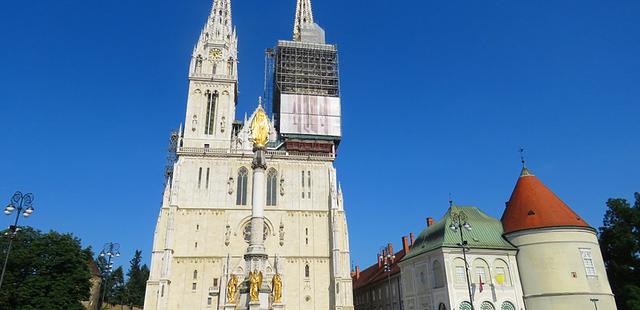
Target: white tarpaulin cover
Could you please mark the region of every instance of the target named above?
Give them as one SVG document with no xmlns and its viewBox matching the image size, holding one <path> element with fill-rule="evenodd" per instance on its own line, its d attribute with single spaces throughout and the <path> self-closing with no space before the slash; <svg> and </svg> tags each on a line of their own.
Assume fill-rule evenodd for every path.
<svg viewBox="0 0 640 310">
<path fill-rule="evenodd" d="M 280 125 L 280 132 L 283 134 L 305 134 L 312 135 L 341 136 L 341 110 L 339 97 L 330 97 L 306 95 L 281 94 Z"/>
</svg>

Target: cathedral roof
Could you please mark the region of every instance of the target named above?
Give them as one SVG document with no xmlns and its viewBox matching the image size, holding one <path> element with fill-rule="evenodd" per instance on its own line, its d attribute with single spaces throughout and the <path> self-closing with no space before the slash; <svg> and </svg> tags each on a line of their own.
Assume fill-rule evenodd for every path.
<svg viewBox="0 0 640 310">
<path fill-rule="evenodd" d="M 471 225 L 471 230 L 464 230 L 463 235 L 468 244 L 468 248 L 496 249 L 513 250 L 516 248 L 503 238 L 503 230 L 500 221 L 484 213 L 476 207 L 464 206 L 451 206 L 442 219 L 422 231 L 411 248 L 405 259 L 411 258 L 438 248 L 445 247 L 459 247 L 460 239 L 460 235 L 459 231 L 454 231 L 450 227 L 453 222 L 453 215 L 458 212 L 463 212 L 466 216 L 466 222 Z"/>
<path fill-rule="evenodd" d="M 523 168 L 520 176 L 502 217 L 502 223 L 505 234 L 517 231 L 540 228 L 561 227 L 585 227 L 590 228 L 589 224 L 578 215 L 535 176 L 527 168 Z"/>
</svg>

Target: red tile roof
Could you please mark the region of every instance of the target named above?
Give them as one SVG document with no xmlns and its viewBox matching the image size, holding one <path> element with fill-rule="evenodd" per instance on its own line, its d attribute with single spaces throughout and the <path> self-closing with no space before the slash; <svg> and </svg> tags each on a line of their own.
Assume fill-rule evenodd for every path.
<svg viewBox="0 0 640 310">
<path fill-rule="evenodd" d="M 531 174 L 527 168 L 523 168 L 521 175 L 518 180 L 514 190 L 505 210 L 502 217 L 502 222 L 505 234 L 517 231 L 537 228 L 560 227 L 586 227 L 590 228 L 590 225 L 585 221 L 549 189 L 535 176 Z"/>
<path fill-rule="evenodd" d="M 398 264 L 402 259 L 405 255 L 404 249 L 394 254 L 395 258 L 391 266 L 391 270 L 389 275 L 384 271 L 384 267 L 382 264 L 379 268 L 377 262 L 366 269 L 360 272 L 359 276 L 360 277 L 356 278 L 355 273 L 352 277 L 353 283 L 353 289 L 358 289 L 366 286 L 370 284 L 377 283 L 378 281 L 387 280 L 387 276 L 392 276 L 400 272 L 400 268 Z"/>
</svg>

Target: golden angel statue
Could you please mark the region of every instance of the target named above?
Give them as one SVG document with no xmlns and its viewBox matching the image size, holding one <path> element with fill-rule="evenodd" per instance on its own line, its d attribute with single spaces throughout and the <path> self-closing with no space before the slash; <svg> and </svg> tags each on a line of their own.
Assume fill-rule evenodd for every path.
<svg viewBox="0 0 640 310">
<path fill-rule="evenodd" d="M 273 303 L 281 303 L 282 301 L 282 280 L 280 275 L 279 274 L 275 274 L 272 280 L 272 291 Z"/>
<path fill-rule="evenodd" d="M 227 289 L 227 304 L 231 304 L 235 303 L 238 281 L 236 275 L 232 275 L 229 280 L 228 282 Z"/>
<path fill-rule="evenodd" d="M 256 112 L 251 122 L 251 130 L 254 147 L 259 148 L 264 148 L 267 143 L 268 143 L 270 130 L 270 123 L 268 118 L 260 103 Z"/>
<path fill-rule="evenodd" d="M 263 278 L 262 272 L 254 271 L 256 272 L 250 272 L 249 275 L 250 300 L 250 301 L 255 302 L 259 301 L 259 290 L 262 282 L 262 278 Z"/>
</svg>

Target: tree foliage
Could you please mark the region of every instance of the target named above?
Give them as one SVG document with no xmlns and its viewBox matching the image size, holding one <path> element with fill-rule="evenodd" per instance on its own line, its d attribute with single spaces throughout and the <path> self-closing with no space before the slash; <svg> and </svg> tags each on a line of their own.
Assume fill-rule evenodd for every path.
<svg viewBox="0 0 640 310">
<path fill-rule="evenodd" d="M 635 203 L 632 207 L 626 199 L 609 199 L 607 203 L 607 209 L 600 232 L 599 240 L 602 253 L 607 270 L 607 274 L 613 291 L 616 297 L 617 306 L 619 310 L 640 310 L 640 193 L 635 193 Z"/>
<path fill-rule="evenodd" d="M 145 265 L 141 265 L 142 257 L 142 252 L 138 250 L 130 261 L 130 265 L 127 274 L 126 282 L 124 281 L 123 268 L 119 267 L 112 272 L 107 274 L 106 279 L 105 303 L 143 307 L 146 285 L 149 275 L 149 268 Z M 96 261 L 99 266 L 106 266 L 106 262 L 103 257 L 98 257 Z"/>
<path fill-rule="evenodd" d="M 83 250 L 78 239 L 69 234 L 62 234 L 55 232 L 43 233 L 31 228 L 23 227 L 14 238 L 0 295 L 0 309 L 30 310 L 35 309 L 84 309 L 80 301 L 89 299 L 89 295 L 91 284 L 88 263 L 92 256 L 90 249 Z M 7 231 L 2 231 L 0 241 L 0 259 L 4 260 L 9 242 Z"/>
</svg>

